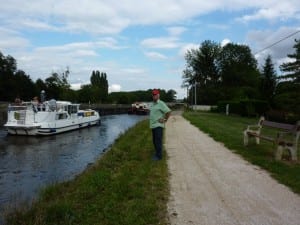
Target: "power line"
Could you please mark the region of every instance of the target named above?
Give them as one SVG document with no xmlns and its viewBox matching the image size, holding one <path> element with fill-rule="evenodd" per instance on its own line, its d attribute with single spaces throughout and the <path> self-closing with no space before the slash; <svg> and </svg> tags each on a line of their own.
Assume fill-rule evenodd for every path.
<svg viewBox="0 0 300 225">
<path fill-rule="evenodd" d="M 300 32 L 300 30 L 297 31 L 287 36 L 272 44 L 260 50 L 253 54 L 255 55 L 269 48 L 270 48 L 284 40 L 285 40 L 290 37 Z"/>
</svg>

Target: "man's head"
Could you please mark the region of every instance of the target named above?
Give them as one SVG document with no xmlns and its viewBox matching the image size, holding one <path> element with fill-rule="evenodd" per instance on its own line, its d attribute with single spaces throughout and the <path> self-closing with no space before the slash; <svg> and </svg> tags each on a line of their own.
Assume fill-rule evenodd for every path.
<svg viewBox="0 0 300 225">
<path fill-rule="evenodd" d="M 158 89 L 153 89 L 152 92 L 153 101 L 157 101 L 159 99 L 159 95 L 160 93 Z"/>
</svg>

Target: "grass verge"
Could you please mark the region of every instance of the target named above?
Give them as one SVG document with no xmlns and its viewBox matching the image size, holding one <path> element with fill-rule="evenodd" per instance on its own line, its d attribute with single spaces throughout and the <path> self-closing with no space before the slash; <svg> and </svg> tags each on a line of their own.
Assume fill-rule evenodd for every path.
<svg viewBox="0 0 300 225">
<path fill-rule="evenodd" d="M 182 115 L 194 125 L 209 135 L 217 141 L 223 143 L 226 147 L 239 154 L 244 158 L 253 164 L 257 165 L 266 170 L 277 180 L 281 183 L 291 188 L 296 193 L 300 194 L 300 162 L 293 162 L 289 161 L 289 157 L 286 153 L 282 161 L 274 161 L 274 147 L 272 143 L 262 140 L 260 145 L 256 145 L 253 140 L 249 144 L 246 148 L 243 144 L 243 129 L 244 131 L 249 124 L 257 124 L 259 118 L 248 118 L 236 116 L 228 116 L 221 114 L 202 112 L 187 111 Z M 275 135 L 274 130 L 264 130 L 270 135 Z"/>
<path fill-rule="evenodd" d="M 75 179 L 71 181 L 59 184 L 55 184 L 42 191 L 39 199 L 27 210 L 18 210 L 6 216 L 6 220 L 7 224 L 12 225 L 22 224 L 31 225 L 53 224 L 57 225 L 78 224 L 87 225 L 91 224 L 108 225 L 136 225 L 167 224 L 166 217 L 166 207 L 169 195 L 168 184 L 168 174 L 166 160 L 164 159 L 158 162 L 153 162 L 151 158 L 153 151 L 151 135 L 147 121 L 142 121 L 122 135 L 118 139 L 109 151 L 96 163 L 82 174 Z"/>
</svg>

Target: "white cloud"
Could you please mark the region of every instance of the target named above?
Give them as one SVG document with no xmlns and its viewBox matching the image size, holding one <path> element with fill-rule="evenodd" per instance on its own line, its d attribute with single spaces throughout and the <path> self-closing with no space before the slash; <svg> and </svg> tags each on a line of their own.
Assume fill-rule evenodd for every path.
<svg viewBox="0 0 300 225">
<path fill-rule="evenodd" d="M 176 27 L 171 27 L 167 28 L 168 32 L 170 36 L 178 36 L 185 32 L 186 30 L 186 28 L 181 26 L 174 26 Z"/>
<path fill-rule="evenodd" d="M 111 84 L 113 85 L 109 86 L 109 90 L 110 94 L 112 92 L 117 92 L 121 91 L 121 85 L 117 84 Z"/>
<path fill-rule="evenodd" d="M 223 47 L 229 43 L 230 43 L 232 42 L 228 39 L 223 39 L 221 42 L 221 46 Z"/>
<path fill-rule="evenodd" d="M 183 60 L 188 50 L 195 49 L 199 49 L 200 45 L 199 44 L 189 43 L 190 44 L 186 44 L 181 47 L 179 51 L 179 55 Z"/>
<path fill-rule="evenodd" d="M 145 55 L 149 58 L 155 60 L 163 60 L 168 58 L 164 55 L 160 53 L 156 52 L 146 52 Z"/>
<path fill-rule="evenodd" d="M 226 30 L 230 28 L 230 25 L 226 24 L 216 24 L 212 23 L 214 24 L 208 24 L 208 27 L 219 30 Z"/>
<path fill-rule="evenodd" d="M 170 49 L 179 47 L 180 45 L 180 43 L 178 43 L 178 39 L 177 38 L 169 37 L 161 37 L 159 38 L 152 38 L 146 39 L 141 42 L 141 45 L 146 48 L 166 49 Z"/>
<path fill-rule="evenodd" d="M 19 25 L 25 27 L 27 27 L 27 29 L 43 30 L 50 31 L 61 31 L 58 28 L 46 22 L 34 19 L 25 19 L 21 21 L 19 21 Z"/>
<path fill-rule="evenodd" d="M 247 21 L 261 19 L 279 19 L 300 18 L 299 13 L 300 5 L 298 0 L 288 0 L 284 1 L 270 0 L 263 1 L 259 0 L 247 1 L 233 0 L 221 1 L 223 0 L 209 1 L 185 0 L 169 0 L 161 1 L 159 0 L 145 1 L 140 5 L 140 0 L 123 0 L 122 3 L 108 0 L 104 0 L 100 1 L 96 0 L 82 1 L 64 0 L 60 1 L 50 0 L 29 1 L 17 0 L 11 0 L 1 5 L 1 11 L 0 20 L 14 28 L 23 29 L 33 28 L 38 29 L 75 32 L 84 32 L 100 34 L 117 34 L 128 27 L 138 25 L 144 25 L 163 24 L 167 25 L 192 19 L 199 16 L 218 11 L 227 11 L 229 12 L 248 9 L 256 10 L 253 12 L 241 17 L 242 20 Z M 177 31 L 170 32 L 183 32 L 177 28 Z"/>
<path fill-rule="evenodd" d="M 261 8 L 258 8 L 258 10 L 251 14 L 245 15 L 240 18 L 241 21 L 245 21 L 247 22 L 253 20 L 263 20 L 261 19 L 268 20 L 286 20 L 292 18 L 300 18 L 299 14 L 300 8 L 299 3 L 295 3 L 297 2 L 292 0 L 290 1 L 275 1 Z M 298 7 L 294 6 L 298 5 Z"/>
<path fill-rule="evenodd" d="M 82 84 L 80 83 L 73 83 L 75 84 L 71 84 L 71 89 L 75 90 L 79 90 L 81 88 Z"/>
<path fill-rule="evenodd" d="M 1 27 L 1 22 L 0 25 L 0 50 L 3 49 L 22 49 L 30 45 L 29 41 L 25 38 L 23 38 L 19 32 L 11 29 L 9 28 Z"/>
<path fill-rule="evenodd" d="M 287 56 L 289 54 L 294 53 L 295 49 L 293 47 L 295 43 L 294 39 L 298 37 L 297 35 L 289 37 L 288 36 L 298 30 L 300 30 L 300 27 L 279 27 L 276 31 L 270 30 L 255 30 L 251 31 L 247 34 L 246 41 L 248 43 L 252 46 L 252 50 L 254 54 L 260 65 L 263 65 L 268 55 L 271 55 L 273 63 L 277 67 L 279 67 Z M 300 38 L 299 34 L 298 38 Z"/>
</svg>

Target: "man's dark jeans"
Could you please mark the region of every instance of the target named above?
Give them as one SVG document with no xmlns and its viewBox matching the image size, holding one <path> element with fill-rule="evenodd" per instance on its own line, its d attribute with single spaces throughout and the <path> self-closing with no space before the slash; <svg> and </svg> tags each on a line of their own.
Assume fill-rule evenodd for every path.
<svg viewBox="0 0 300 225">
<path fill-rule="evenodd" d="M 162 158 L 162 142 L 163 132 L 163 128 L 161 127 L 157 127 L 152 129 L 152 136 L 153 142 L 155 149 L 156 153 L 155 156 L 160 159 Z"/>
</svg>

